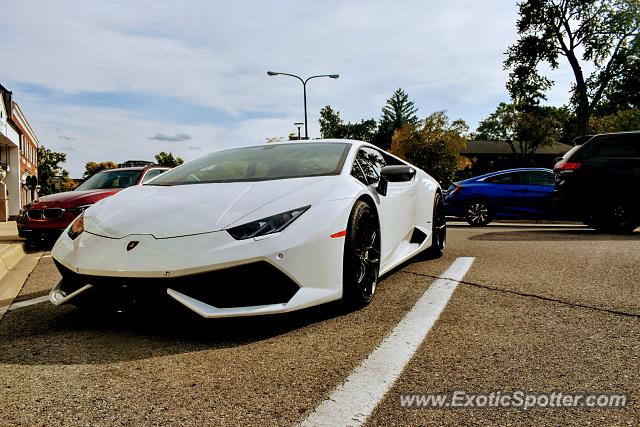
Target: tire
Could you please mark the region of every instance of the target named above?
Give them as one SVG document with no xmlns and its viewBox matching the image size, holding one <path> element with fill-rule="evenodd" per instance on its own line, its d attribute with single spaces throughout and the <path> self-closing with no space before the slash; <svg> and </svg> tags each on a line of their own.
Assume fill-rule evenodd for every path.
<svg viewBox="0 0 640 427">
<path fill-rule="evenodd" d="M 593 226 L 597 231 L 620 234 L 628 234 L 633 232 L 638 227 L 639 223 L 637 217 L 633 213 L 633 211 L 623 204 L 614 203 L 597 214 L 591 216 L 592 220 L 589 225 Z"/>
<path fill-rule="evenodd" d="M 352 208 L 348 222 L 345 242 L 343 272 L 343 300 L 350 308 L 359 308 L 367 305 L 373 298 L 378 280 L 380 259 L 380 234 L 378 221 L 372 208 L 366 203 L 362 201 L 357 201 Z"/>
<path fill-rule="evenodd" d="M 440 193 L 436 193 L 434 201 L 432 225 L 433 229 L 432 239 L 432 243 L 427 252 L 427 256 L 430 258 L 439 258 L 444 255 L 446 243 L 446 215 L 445 208 L 442 196 Z"/>
<path fill-rule="evenodd" d="M 467 208 L 465 212 L 465 220 L 472 226 L 484 226 L 488 224 L 492 221 L 493 217 L 493 213 L 485 201 L 478 200 L 470 203 Z"/>
</svg>

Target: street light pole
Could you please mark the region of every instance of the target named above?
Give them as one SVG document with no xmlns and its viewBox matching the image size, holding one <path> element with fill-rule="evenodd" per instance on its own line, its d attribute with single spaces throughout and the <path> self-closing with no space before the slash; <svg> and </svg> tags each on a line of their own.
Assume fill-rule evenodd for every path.
<svg viewBox="0 0 640 427">
<path fill-rule="evenodd" d="M 316 75 L 309 77 L 305 79 L 299 76 L 287 73 L 267 71 L 267 75 L 272 76 L 281 75 L 288 76 L 296 78 L 301 82 L 303 86 L 304 108 L 304 113 L 305 121 L 304 119 L 305 131 L 305 140 L 309 140 L 308 133 L 307 103 L 306 86 L 308 81 L 314 78 L 324 77 L 328 77 L 334 79 L 340 78 L 338 74 L 330 74 Z"/>
</svg>

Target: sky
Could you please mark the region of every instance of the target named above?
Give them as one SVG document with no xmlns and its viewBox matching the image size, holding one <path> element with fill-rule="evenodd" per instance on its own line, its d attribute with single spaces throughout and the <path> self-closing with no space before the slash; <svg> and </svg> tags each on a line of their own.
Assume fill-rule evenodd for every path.
<svg viewBox="0 0 640 427">
<path fill-rule="evenodd" d="M 67 155 L 66 167 L 73 177 L 81 177 L 87 161 L 153 160 L 155 153 L 168 150 L 188 161 L 218 149 L 266 142 L 266 138 L 285 137 L 297 130 L 293 123 L 304 121 L 302 86 L 298 80 L 283 76 L 267 77 L 268 70 L 306 76 L 337 73 L 340 79 L 318 78 L 307 83 L 309 137 L 319 137 L 319 109 L 330 104 L 347 122 L 380 117 L 382 106 L 397 88 L 402 88 L 416 105 L 420 119 L 444 109 L 451 119 L 463 118 L 473 130 L 501 102 L 509 99 L 505 86 L 508 75 L 502 66 L 505 49 L 516 40 L 517 5 L 511 0 L 401 1 L 236 1 L 18 1 L 0 0 L 0 51 L 3 55 L 0 82 L 11 91 L 37 134 L 40 144 Z M 566 104 L 571 76 L 563 68 L 550 74 L 556 85 L 548 95 L 549 105 Z"/>
</svg>

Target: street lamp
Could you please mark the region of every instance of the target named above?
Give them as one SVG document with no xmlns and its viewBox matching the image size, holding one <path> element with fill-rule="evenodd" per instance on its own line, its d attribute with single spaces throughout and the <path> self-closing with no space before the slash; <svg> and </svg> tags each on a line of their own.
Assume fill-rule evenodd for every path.
<svg viewBox="0 0 640 427">
<path fill-rule="evenodd" d="M 287 73 L 277 72 L 271 71 L 267 71 L 267 75 L 272 76 L 281 75 L 288 76 L 296 78 L 301 81 L 303 85 L 304 105 L 304 114 L 305 118 L 304 122 L 305 128 L 305 139 L 308 140 L 308 125 L 307 112 L 306 89 L 306 85 L 308 81 L 314 78 L 324 77 L 328 77 L 334 79 L 340 78 L 338 74 L 329 74 L 317 75 L 309 77 L 304 79 L 299 76 Z"/>
</svg>

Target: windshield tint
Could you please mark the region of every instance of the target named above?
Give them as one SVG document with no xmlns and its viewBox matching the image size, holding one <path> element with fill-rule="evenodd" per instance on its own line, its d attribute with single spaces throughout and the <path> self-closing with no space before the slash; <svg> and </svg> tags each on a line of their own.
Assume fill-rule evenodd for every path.
<svg viewBox="0 0 640 427">
<path fill-rule="evenodd" d="M 146 185 L 173 185 L 222 182 L 259 181 L 304 177 L 330 175 L 338 175 L 341 171 L 351 144 L 339 143 L 310 143 L 293 143 L 257 146 L 222 151 L 213 153 L 166 172 Z"/>
<path fill-rule="evenodd" d="M 98 189 L 109 189 L 126 188 L 136 184 L 143 170 L 112 170 L 97 173 L 78 186 L 75 191 L 91 190 Z"/>
</svg>

